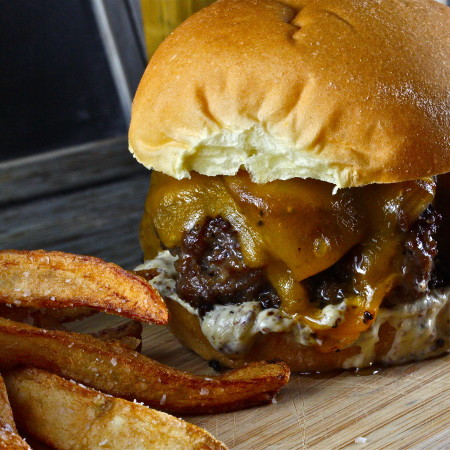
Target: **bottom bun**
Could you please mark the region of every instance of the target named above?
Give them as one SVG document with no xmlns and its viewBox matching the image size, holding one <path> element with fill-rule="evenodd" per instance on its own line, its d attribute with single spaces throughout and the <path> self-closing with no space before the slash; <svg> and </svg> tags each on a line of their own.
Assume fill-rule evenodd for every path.
<svg viewBox="0 0 450 450">
<path fill-rule="evenodd" d="M 395 316 L 385 309 L 383 315 L 380 310 L 378 323 L 373 325 L 372 329 L 365 331 L 354 345 L 339 351 L 327 353 L 320 352 L 314 347 L 305 346 L 295 341 L 290 333 L 280 333 L 258 334 L 250 351 L 244 355 L 226 355 L 213 348 L 202 332 L 198 317 L 190 313 L 181 305 L 170 299 L 166 299 L 170 314 L 169 327 L 180 342 L 207 360 L 213 360 L 225 367 L 236 368 L 252 361 L 282 359 L 290 365 L 292 372 L 321 372 L 345 368 L 361 368 L 376 364 L 395 364 L 432 357 L 448 352 L 450 348 L 450 291 L 440 294 L 440 303 L 436 309 L 436 303 L 426 302 L 420 308 L 410 307 L 407 315 Z M 424 332 L 424 322 L 427 327 Z"/>
</svg>

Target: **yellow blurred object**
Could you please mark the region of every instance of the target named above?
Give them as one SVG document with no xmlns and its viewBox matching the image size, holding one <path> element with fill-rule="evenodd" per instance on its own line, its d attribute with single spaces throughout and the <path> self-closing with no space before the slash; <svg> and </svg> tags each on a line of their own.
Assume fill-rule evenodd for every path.
<svg viewBox="0 0 450 450">
<path fill-rule="evenodd" d="M 147 52 L 149 58 L 159 45 L 165 38 L 169 34 L 183 21 L 195 12 L 212 3 L 214 0 L 141 0 L 142 13 Z"/>
</svg>

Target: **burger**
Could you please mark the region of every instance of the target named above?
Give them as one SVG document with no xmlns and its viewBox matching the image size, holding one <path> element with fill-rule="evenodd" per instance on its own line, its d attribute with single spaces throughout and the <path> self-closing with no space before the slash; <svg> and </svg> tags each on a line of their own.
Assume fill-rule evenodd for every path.
<svg viewBox="0 0 450 450">
<path fill-rule="evenodd" d="M 190 18 L 166 39 L 151 59 L 134 98 L 129 138 L 130 148 L 136 159 L 153 171 L 140 233 L 146 262 L 137 269 L 153 276 L 153 283 L 168 301 L 171 329 L 181 342 L 203 357 L 232 368 L 254 360 L 282 358 L 296 371 L 319 371 L 421 360 L 448 352 L 450 344 L 450 8 L 431 0 L 220 0 Z"/>
</svg>

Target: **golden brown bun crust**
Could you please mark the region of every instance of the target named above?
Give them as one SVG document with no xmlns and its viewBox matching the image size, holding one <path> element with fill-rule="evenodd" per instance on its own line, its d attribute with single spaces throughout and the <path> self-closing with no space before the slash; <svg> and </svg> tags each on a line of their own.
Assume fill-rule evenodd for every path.
<svg viewBox="0 0 450 450">
<path fill-rule="evenodd" d="M 306 347 L 292 341 L 286 333 L 274 333 L 263 335 L 258 335 L 249 353 L 240 359 L 232 359 L 214 349 L 203 334 L 200 327 L 198 319 L 177 303 L 166 299 L 170 313 L 170 329 L 182 344 L 190 348 L 207 360 L 216 360 L 226 367 L 240 367 L 246 362 L 266 360 L 281 359 L 288 363 L 292 371 L 301 372 L 318 372 L 334 370 L 343 367 L 345 360 L 359 353 L 359 347 L 350 347 L 339 352 L 322 353 L 311 347 Z M 382 356 L 388 352 L 394 339 L 396 330 L 387 323 L 380 326 L 379 340 L 376 346 L 376 358 L 380 361 Z"/>
<path fill-rule="evenodd" d="M 297 177 L 309 177 L 331 182 L 341 187 L 409 180 L 450 171 L 450 8 L 431 0 L 220 0 L 189 19 L 168 38 L 154 55 L 144 75 L 134 100 L 130 133 L 130 148 L 140 162 L 177 178 L 187 177 L 192 169 L 207 175 L 232 175 L 241 167 L 245 167 L 256 182 Z"/>
</svg>

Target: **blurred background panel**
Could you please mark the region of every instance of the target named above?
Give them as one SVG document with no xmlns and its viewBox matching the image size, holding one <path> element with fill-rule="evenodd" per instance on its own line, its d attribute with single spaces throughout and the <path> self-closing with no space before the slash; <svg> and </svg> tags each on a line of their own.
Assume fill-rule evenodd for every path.
<svg viewBox="0 0 450 450">
<path fill-rule="evenodd" d="M 1 93 L 0 112 L 0 158 L 7 159 L 28 155 L 32 153 L 120 135 L 126 133 L 127 125 L 95 17 L 89 0 L 30 0 L 22 1 L 0 0 L 0 89 Z"/>
<path fill-rule="evenodd" d="M 185 18 L 212 1 L 200 0 L 118 0 L 30 0 L 22 1 L 0 0 L 0 142 L 0 162 L 47 151 L 126 135 L 130 116 L 131 101 L 149 56 L 165 37 Z M 144 36 L 141 6 L 144 12 L 146 40 Z"/>
</svg>

